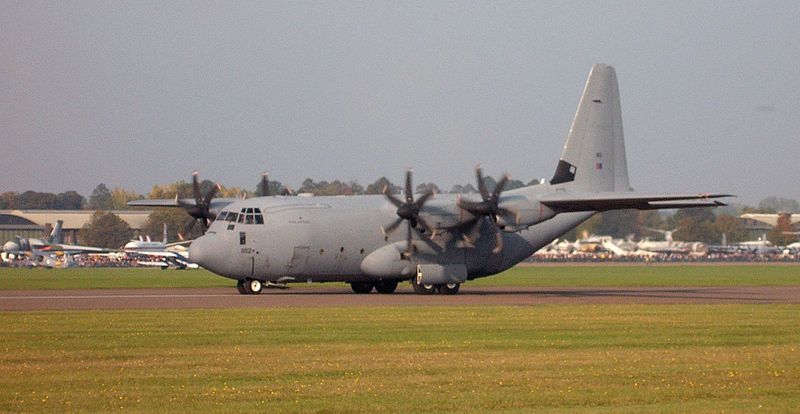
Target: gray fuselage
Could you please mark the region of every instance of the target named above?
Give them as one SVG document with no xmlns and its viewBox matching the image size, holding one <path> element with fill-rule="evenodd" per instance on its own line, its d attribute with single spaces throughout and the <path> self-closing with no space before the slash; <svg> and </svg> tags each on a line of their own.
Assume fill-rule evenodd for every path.
<svg viewBox="0 0 800 414">
<path fill-rule="evenodd" d="M 250 278 L 274 282 L 297 282 L 356 281 L 386 279 L 408 279 L 412 277 L 414 263 L 430 260 L 441 263 L 464 263 L 470 279 L 491 275 L 507 269 L 528 257 L 537 250 L 590 217 L 592 212 L 558 214 L 553 218 L 516 231 L 503 231 L 503 250 L 493 254 L 494 238 L 488 218 L 479 218 L 482 222 L 478 239 L 471 243 L 464 243 L 460 228 L 440 231 L 431 242 L 426 235 L 414 232 L 415 254 L 403 261 L 399 253 L 406 248 L 406 226 L 385 236 L 381 228 L 396 219 L 395 208 L 384 196 L 371 196 L 299 197 L 262 197 L 238 201 L 225 207 L 223 212 L 239 212 L 246 208 L 259 209 L 263 216 L 263 225 L 216 220 L 205 235 L 194 241 L 190 248 L 191 260 L 222 276 L 238 280 Z M 422 215 L 436 226 L 445 226 L 460 219 L 455 194 L 440 194 L 424 206 Z M 387 251 L 393 263 L 399 264 L 391 274 L 378 275 L 365 272 L 362 262 L 373 253 L 378 254 Z M 550 185 L 545 184 L 504 192 L 500 200 L 535 199 L 535 194 L 554 190 Z"/>
</svg>

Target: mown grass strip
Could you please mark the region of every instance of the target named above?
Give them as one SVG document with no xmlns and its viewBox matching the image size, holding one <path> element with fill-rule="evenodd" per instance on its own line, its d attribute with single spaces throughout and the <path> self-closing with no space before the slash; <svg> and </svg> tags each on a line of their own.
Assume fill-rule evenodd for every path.
<svg viewBox="0 0 800 414">
<path fill-rule="evenodd" d="M 191 411 L 260 412 L 438 412 L 466 413 L 535 411 L 550 412 L 592 412 L 609 409 L 615 412 L 794 412 L 800 404 L 800 306 L 794 305 L 552 305 L 529 307 L 445 307 L 353 308 L 166 311 L 105 311 L 0 313 L 0 348 L 0 412 L 80 411 L 183 412 Z"/>
</svg>

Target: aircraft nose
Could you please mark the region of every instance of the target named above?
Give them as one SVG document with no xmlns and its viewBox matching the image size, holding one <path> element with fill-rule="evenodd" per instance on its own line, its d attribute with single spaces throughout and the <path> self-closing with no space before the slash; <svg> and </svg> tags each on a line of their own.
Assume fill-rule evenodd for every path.
<svg viewBox="0 0 800 414">
<path fill-rule="evenodd" d="M 19 246 L 15 243 L 10 241 L 4 244 L 1 251 L 9 253 L 16 252 L 19 250 Z"/>
<path fill-rule="evenodd" d="M 223 243 L 215 236 L 207 234 L 194 240 L 189 247 L 188 254 L 188 260 L 199 265 L 204 268 L 217 273 L 224 261 Z"/>
<path fill-rule="evenodd" d="M 208 244 L 208 236 L 201 236 L 193 241 L 190 245 L 188 251 L 188 256 L 190 261 L 199 265 L 205 267 L 205 261 L 207 257 L 209 249 Z"/>
</svg>

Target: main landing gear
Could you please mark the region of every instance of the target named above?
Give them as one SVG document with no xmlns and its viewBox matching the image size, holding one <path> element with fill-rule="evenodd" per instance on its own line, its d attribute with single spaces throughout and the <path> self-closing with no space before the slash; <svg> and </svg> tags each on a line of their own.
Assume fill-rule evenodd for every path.
<svg viewBox="0 0 800 414">
<path fill-rule="evenodd" d="M 244 280 L 237 280 L 237 289 L 240 294 L 260 294 L 263 289 L 263 284 L 260 280 L 254 279 L 246 279 Z"/>
<path fill-rule="evenodd" d="M 396 289 L 398 284 L 398 280 L 381 280 L 374 282 L 351 282 L 350 284 L 352 289 L 355 293 L 362 294 L 367 294 L 371 292 L 374 288 L 378 293 L 385 294 L 389 294 L 394 293 Z"/>
<path fill-rule="evenodd" d="M 460 288 L 460 284 L 459 283 L 435 285 L 433 284 L 421 284 L 417 282 L 416 277 L 410 281 L 413 289 L 415 293 L 423 295 L 428 295 L 436 293 L 437 291 L 441 294 L 452 295 L 457 294 Z"/>
<path fill-rule="evenodd" d="M 354 282 L 350 282 L 353 292 L 360 294 L 367 294 L 372 292 L 373 288 L 379 293 L 384 294 L 390 294 L 396 291 L 398 284 L 398 280 L 381 280 L 374 282 L 364 281 Z M 427 295 L 438 293 L 448 295 L 452 295 L 457 294 L 460 288 L 460 283 L 446 284 L 418 284 L 414 278 L 411 283 L 413 289 L 416 294 Z"/>
</svg>

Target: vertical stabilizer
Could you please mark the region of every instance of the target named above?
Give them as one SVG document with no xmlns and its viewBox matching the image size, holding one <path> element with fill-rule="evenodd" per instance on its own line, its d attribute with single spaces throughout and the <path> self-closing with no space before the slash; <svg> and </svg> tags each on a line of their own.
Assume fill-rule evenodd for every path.
<svg viewBox="0 0 800 414">
<path fill-rule="evenodd" d="M 595 64 L 591 70 L 574 118 L 559 162 L 551 184 L 560 185 L 576 191 L 630 191 L 627 168 L 618 85 L 614 67 L 602 64 Z"/>
<path fill-rule="evenodd" d="M 166 245 L 168 242 L 168 238 L 167 223 L 163 223 L 162 236 L 162 244 Z"/>
<path fill-rule="evenodd" d="M 63 239 L 63 234 L 62 230 L 63 224 L 63 220 L 57 220 L 56 225 L 52 230 L 48 241 L 52 244 L 63 244 L 64 240 Z"/>
</svg>

